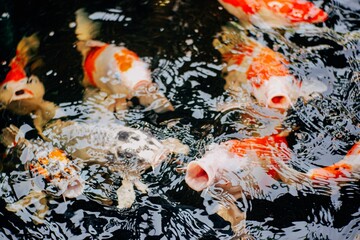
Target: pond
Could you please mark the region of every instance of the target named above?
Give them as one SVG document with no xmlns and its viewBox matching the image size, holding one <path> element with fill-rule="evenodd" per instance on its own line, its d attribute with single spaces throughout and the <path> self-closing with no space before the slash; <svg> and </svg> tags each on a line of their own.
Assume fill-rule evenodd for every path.
<svg viewBox="0 0 360 240">
<path fill-rule="evenodd" d="M 1 145 L 0 200 L 0 239 L 231 239 L 234 234 L 229 223 L 215 213 L 217 197 L 207 191 L 195 192 L 185 182 L 185 174 L 182 170 L 188 163 L 203 156 L 210 144 L 223 142 L 229 139 L 243 139 L 271 134 L 281 118 L 282 127 L 292 129 L 287 139 L 292 156 L 287 164 L 292 168 L 304 173 L 313 168 L 331 165 L 344 158 L 349 149 L 360 139 L 360 64 L 360 0 L 311 1 L 330 15 L 324 23 L 311 24 L 297 28 L 271 29 L 247 29 L 247 34 L 257 41 L 282 54 L 288 60 L 291 73 L 302 81 L 312 80 L 324 83 L 327 87 L 326 91 L 314 94 L 310 100 L 299 99 L 283 114 L 252 102 L 224 108 L 218 107 L 231 101 L 231 94 L 224 90 L 224 62 L 220 53 L 214 48 L 213 41 L 229 22 L 238 20 L 224 9 L 218 1 L 163 0 L 83 1 L 65 1 L 3 0 L 0 4 L 0 80 L 4 79 L 9 69 L 8 64 L 15 55 L 16 47 L 21 38 L 36 33 L 40 41 L 39 56 L 43 62 L 34 72 L 45 85 L 45 100 L 55 103 L 59 107 L 53 120 L 72 121 L 88 124 L 99 123 L 104 126 L 123 125 L 149 132 L 158 139 L 177 138 L 190 149 L 189 154 L 173 154 L 152 170 L 146 170 L 141 176 L 148 189 L 147 194 L 135 189 L 136 197 L 131 207 L 126 209 L 118 209 L 116 190 L 121 184 L 120 177 L 99 163 L 85 165 L 80 171 L 85 183 L 84 193 L 75 198 L 49 197 L 47 213 L 42 224 L 33 222 L 34 204 L 16 213 L 7 210 L 6 206 L 24 197 L 32 186 L 28 172 L 18 157 L 7 153 L 5 147 Z M 254 239 L 360 239 L 360 181 L 351 181 L 331 188 L 331 194 L 323 194 L 307 189 L 298 191 L 280 182 L 274 181 L 265 191 L 237 201 L 237 207 L 246 212 L 246 230 Z M 101 27 L 96 40 L 125 47 L 133 51 L 150 66 L 152 79 L 174 107 L 174 111 L 159 113 L 135 104 L 131 108 L 114 113 L 103 107 L 101 94 L 86 99 L 83 84 L 82 56 L 76 49 L 75 12 L 83 7 Z M 26 139 L 39 138 L 33 124 L 33 115 L 21 115 L 2 109 L 0 124 L 2 129 L 12 124 L 27 130 Z"/>
</svg>

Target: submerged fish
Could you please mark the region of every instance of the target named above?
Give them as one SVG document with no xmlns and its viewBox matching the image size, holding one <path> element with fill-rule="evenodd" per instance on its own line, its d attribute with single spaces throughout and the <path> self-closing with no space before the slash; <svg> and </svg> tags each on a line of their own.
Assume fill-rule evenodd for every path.
<svg viewBox="0 0 360 240">
<path fill-rule="evenodd" d="M 40 206 L 36 213 L 37 222 L 41 222 L 45 216 L 48 208 L 46 199 L 47 195 L 54 196 L 52 197 L 75 198 L 83 193 L 84 187 L 84 182 L 80 176 L 80 169 L 63 150 L 56 148 L 52 143 L 41 140 L 43 139 L 29 140 L 25 139 L 22 133 L 14 126 L 12 125 L 2 130 L 1 140 L 2 144 L 6 146 L 13 151 L 15 151 L 27 170 L 29 170 L 32 180 L 35 184 L 35 188 L 31 190 L 29 194 L 22 199 L 6 206 L 6 208 L 10 211 L 16 212 L 27 207 L 35 202 L 41 203 L 42 207 Z"/>
<path fill-rule="evenodd" d="M 83 56 L 83 64 L 84 74 L 83 85 L 98 88 L 102 91 L 110 95 L 115 99 L 115 103 L 108 107 L 112 110 L 127 109 L 127 101 L 134 97 L 139 99 L 140 104 L 159 113 L 175 110 L 166 97 L 160 92 L 152 81 L 149 66 L 143 61 L 139 57 L 136 53 L 126 48 L 93 40 L 96 36 L 99 30 L 98 24 L 90 20 L 84 10 L 81 9 L 76 12 L 76 24 L 77 22 L 76 32 L 78 40 L 77 48 Z"/>
<path fill-rule="evenodd" d="M 86 162 L 95 162 L 100 163 L 108 167 L 111 171 L 119 174 L 122 180 L 122 185 L 117 191 L 119 208 L 130 208 L 135 200 L 135 195 L 134 186 L 143 193 L 147 193 L 147 186 L 141 182 L 141 174 L 149 168 L 154 168 L 166 159 L 167 155 L 171 152 L 184 153 L 188 153 L 188 147 L 175 139 L 168 139 L 160 141 L 142 131 L 132 128 L 115 124 L 104 125 L 96 124 L 87 124 L 72 122 L 58 122 L 44 131 L 46 136 L 52 139 L 56 143 L 61 145 L 72 155 L 78 157 Z"/>
<path fill-rule="evenodd" d="M 324 180 L 347 181 L 354 180 L 360 180 L 360 142 L 356 142 L 344 158 L 338 162 L 332 165 L 321 168 L 312 169 L 308 173 L 311 179 Z"/>
<path fill-rule="evenodd" d="M 25 69 L 34 56 L 39 46 L 39 41 L 35 34 L 29 37 L 24 37 L 17 46 L 16 55 L 9 64 L 11 68 L 6 77 L 0 84 L 0 102 L 3 108 L 8 109 L 18 115 L 27 115 L 33 112 L 34 116 L 34 125 L 40 136 L 42 136 L 42 128 L 48 121 L 54 117 L 55 113 L 56 107 L 52 102 L 46 101 L 43 98 L 45 91 L 44 86 L 37 76 L 33 75 L 28 76 Z"/>
<path fill-rule="evenodd" d="M 301 23 L 315 23 L 324 22 L 328 17 L 327 13 L 319 8 L 311 2 L 303 0 L 219 0 L 220 4 L 230 13 L 239 19 L 241 24 L 245 25 L 250 25 L 252 24 L 259 27 L 287 27 L 295 26 Z"/>
<path fill-rule="evenodd" d="M 225 89 L 236 93 L 244 89 L 248 91 L 259 103 L 268 107 L 284 110 L 288 109 L 291 105 L 298 97 L 303 96 L 307 97 L 314 92 L 322 92 L 326 90 L 326 86 L 320 82 L 301 82 L 292 75 L 287 67 L 288 63 L 284 56 L 279 53 L 274 51 L 269 48 L 246 36 L 234 22 L 224 27 L 220 37 L 215 39 L 213 44 L 217 50 L 221 53 L 224 60 L 227 65 L 224 70 L 227 74 L 225 78 L 226 82 Z"/>
</svg>

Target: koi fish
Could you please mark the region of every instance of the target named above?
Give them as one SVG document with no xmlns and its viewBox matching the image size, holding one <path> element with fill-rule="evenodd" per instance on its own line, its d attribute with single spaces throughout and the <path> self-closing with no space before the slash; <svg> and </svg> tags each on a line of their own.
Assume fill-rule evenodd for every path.
<svg viewBox="0 0 360 240">
<path fill-rule="evenodd" d="M 7 205 L 7 209 L 10 211 L 16 212 L 34 203 L 34 201 L 41 201 L 42 205 L 46 205 L 46 196 L 48 195 L 57 197 L 62 196 L 64 198 L 75 198 L 83 193 L 84 187 L 84 181 L 80 175 L 80 168 L 72 161 L 70 156 L 60 149 L 55 147 L 51 143 L 38 139 L 30 141 L 25 138 L 18 128 L 12 125 L 2 130 L 1 140 L 2 144 L 17 153 L 25 167 L 30 173 L 36 188 L 30 191 L 29 195 L 18 201 Z M 37 211 L 37 219 L 41 221 L 44 217 L 48 208 L 43 206 L 41 211 Z"/>
<path fill-rule="evenodd" d="M 200 159 L 192 161 L 187 165 L 186 170 L 185 181 L 189 187 L 196 191 L 202 191 L 212 186 L 216 188 L 220 188 L 232 197 L 225 199 L 226 203 L 218 208 L 217 214 L 231 223 L 232 228 L 235 233 L 246 234 L 245 225 L 246 213 L 239 210 L 234 202 L 241 197 L 253 197 L 254 191 L 261 191 L 265 187 L 271 185 L 271 179 L 285 183 L 294 186 L 297 190 L 309 188 L 317 192 L 318 184 L 316 180 L 328 180 L 349 181 L 360 178 L 360 142 L 356 143 L 349 151 L 343 160 L 330 166 L 311 170 L 307 173 L 300 172 L 289 167 L 285 162 L 291 158 L 291 152 L 288 147 L 286 139 L 287 133 L 283 131 L 281 134 L 262 137 L 239 140 L 229 140 L 219 144 L 213 145 Z M 318 193 L 331 194 L 331 188 L 321 186 Z"/>
<path fill-rule="evenodd" d="M 327 167 L 312 169 L 308 172 L 308 176 L 312 179 L 323 180 L 332 180 L 330 179 L 344 181 L 354 179 L 360 179 L 360 142 L 357 142 L 348 152 L 345 158 L 336 163 Z"/>
<path fill-rule="evenodd" d="M 311 2 L 303 0 L 219 0 L 219 3 L 231 14 L 238 18 L 241 24 L 248 26 L 252 24 L 259 27 L 265 28 L 272 27 L 276 28 L 283 27 L 288 27 L 295 26 L 301 23 L 318 23 L 323 22 L 328 19 L 328 14 L 319 8 Z"/>
<path fill-rule="evenodd" d="M 19 115 L 27 115 L 31 113 L 35 114 L 34 125 L 37 130 L 39 135 L 43 137 L 42 132 L 42 128 L 48 121 L 54 117 L 56 108 L 55 104 L 52 103 L 43 99 L 45 92 L 44 86 L 37 76 L 33 75 L 27 76 L 25 69 L 33 58 L 40 44 L 36 35 L 31 35 L 33 36 L 23 38 L 18 44 L 15 57 L 11 61 L 9 65 L 11 68 L 6 77 L 0 84 L 0 102 L 3 108 L 5 108 Z"/>
<path fill-rule="evenodd" d="M 248 37 L 244 33 L 240 31 L 236 23 L 233 23 L 223 28 L 224 30 L 220 37 L 215 39 L 213 43 L 215 47 L 222 55 L 224 61 L 227 65 L 224 70 L 227 74 L 225 78 L 226 82 L 224 88 L 235 93 L 244 90 L 248 91 L 261 105 L 272 108 L 283 110 L 288 109 L 295 100 L 300 96 L 308 97 L 313 92 L 322 92 L 326 90 L 326 86 L 322 83 L 318 81 L 301 82 L 291 74 L 287 66 L 289 63 L 284 56 Z"/>
<path fill-rule="evenodd" d="M 167 111 L 174 111 L 173 107 L 166 97 L 158 91 L 157 87 L 152 81 L 149 66 L 143 61 L 139 57 L 136 53 L 124 47 L 115 46 L 115 45 L 93 40 L 99 32 L 99 24 L 91 21 L 83 9 L 76 11 L 76 24 L 77 22 L 76 32 L 78 40 L 77 48 L 83 56 L 83 66 L 84 74 L 83 85 L 86 87 L 95 87 L 110 95 L 115 99 L 115 103 L 109 106 L 110 110 L 127 109 L 127 101 L 134 97 L 139 99 L 140 104 L 159 113 Z"/>
<path fill-rule="evenodd" d="M 213 147 L 214 148 L 207 152 L 205 154 L 200 160 L 192 161 L 187 166 L 185 181 L 189 186 L 196 191 L 201 191 L 219 181 L 223 176 L 224 172 L 228 172 L 235 171 L 240 169 L 247 168 L 250 160 L 253 161 L 254 158 L 249 159 L 247 154 L 255 154 L 255 159 L 260 160 L 256 163 L 266 167 L 266 173 L 276 179 L 281 179 L 281 176 L 277 172 L 279 165 L 275 159 L 280 159 L 284 161 L 292 158 L 287 146 L 286 137 L 279 135 L 272 135 L 270 136 L 240 140 L 229 140 Z"/>
<path fill-rule="evenodd" d="M 73 122 L 62 122 L 58 121 L 44 131 L 45 135 L 57 142 L 73 156 L 77 157 L 85 162 L 94 162 L 105 165 L 111 171 L 118 174 L 122 179 L 122 183 L 120 187 L 117 191 L 118 201 L 118 208 L 122 209 L 131 207 L 136 197 L 134 186 L 143 193 L 147 193 L 147 187 L 141 180 L 141 174 L 149 168 L 154 168 L 164 161 L 171 152 L 187 154 L 188 150 L 188 146 L 182 144 L 179 140 L 170 138 L 160 141 L 148 134 L 140 130 L 116 124 L 110 124 L 106 126 L 97 124 L 84 124 Z"/>
<path fill-rule="evenodd" d="M 291 152 L 287 145 L 286 136 L 285 132 L 275 135 L 238 140 L 229 140 L 219 144 L 213 145 L 200 159 L 192 161 L 187 165 L 186 170 L 185 181 L 189 187 L 197 191 L 202 191 L 211 186 L 222 189 L 231 195 L 231 198 L 226 200 L 226 204 L 218 209 L 217 214 L 231 223 L 231 227 L 235 233 L 245 234 L 246 231 L 245 226 L 246 212 L 241 212 L 236 206 L 235 201 L 245 195 L 247 197 L 251 195 L 249 192 L 255 191 L 254 189 L 261 191 L 267 186 L 271 185 L 273 180 L 278 180 L 298 188 L 307 180 L 304 174 L 289 167 L 285 162 L 291 158 Z M 244 183 L 232 181 L 243 178 Z M 235 179 L 230 179 L 231 174 L 236 174 Z"/>
</svg>

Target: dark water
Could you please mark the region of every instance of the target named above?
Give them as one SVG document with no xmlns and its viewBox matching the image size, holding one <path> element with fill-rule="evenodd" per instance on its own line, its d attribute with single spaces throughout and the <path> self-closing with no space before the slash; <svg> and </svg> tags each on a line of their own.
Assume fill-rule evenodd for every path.
<svg viewBox="0 0 360 240">
<path fill-rule="evenodd" d="M 0 6 L 1 80 L 8 70 L 7 62 L 14 56 L 16 45 L 23 36 L 37 32 L 41 40 L 40 54 L 46 64 L 36 72 L 46 86 L 45 98 L 61 106 L 63 120 L 71 119 L 89 122 L 112 121 L 114 115 L 96 108 L 96 104 L 82 102 L 84 89 L 80 84 L 82 76 L 81 57 L 75 48 L 74 13 L 77 9 L 84 7 L 91 13 L 97 13 L 102 23 L 98 40 L 124 45 L 135 52 L 150 64 L 154 80 L 177 109 L 172 113 L 159 114 L 144 111 L 140 108 L 132 109 L 116 121 L 150 131 L 159 138 L 176 137 L 191 147 L 189 156 L 179 158 L 180 162 L 187 163 L 203 153 L 207 144 L 232 137 L 241 139 L 256 134 L 265 135 L 272 120 L 258 113 L 266 111 L 253 105 L 254 112 L 239 108 L 220 113 L 216 110 L 217 102 L 225 102 L 228 97 L 223 88 L 221 55 L 212 47 L 212 41 L 223 25 L 234 18 L 221 8 L 217 1 L 179 1 L 169 0 L 147 1 L 18 1 L 2 0 Z M 146 172 L 143 176 L 150 189 L 149 194 L 138 193 L 135 203 L 130 210 L 118 210 L 115 204 L 105 204 L 93 196 L 97 195 L 116 200 L 116 188 L 121 182 L 106 169 L 97 166 L 85 168 L 81 175 L 88 183 L 84 194 L 74 200 L 50 199 L 50 211 L 43 225 L 35 225 L 31 219 L 31 208 L 16 214 L 6 211 L 5 205 L 25 195 L 29 187 L 26 173 L 16 159 L 2 158 L 0 213 L 0 239 L 229 239 L 233 234 L 229 224 L 213 213 L 213 201 L 210 197 L 193 191 L 186 186 L 183 175 L 175 170 L 179 166 L 176 161 L 164 163 L 153 172 Z M 284 54 L 291 62 L 291 71 L 300 79 L 316 79 L 326 84 L 329 89 L 306 104 L 299 100 L 287 114 L 284 125 L 300 127 L 295 133 L 289 136 L 289 142 L 295 157 L 289 163 L 296 169 L 304 172 L 313 167 L 330 165 L 341 159 L 359 138 L 360 128 L 360 77 L 359 73 L 360 45 L 360 2 L 356 0 L 341 1 L 314 1 L 331 15 L 328 22 L 315 26 L 322 29 L 285 30 L 282 39 L 273 31 L 251 33 L 261 42 Z M 269 197 L 256 197 L 247 201 L 248 230 L 256 239 L 353 239 L 360 230 L 360 182 L 352 182 L 343 186 L 330 196 L 290 191 L 280 184 L 275 185 Z M 2 128 L 12 123 L 18 126 L 25 124 L 32 125 L 31 118 L 17 116 L 7 111 L 2 111 L 0 124 Z M 106 19 L 104 13 L 110 14 L 115 12 L 119 15 L 115 20 Z M 246 124 L 248 118 L 255 119 L 255 124 Z M 32 131 L 26 137 L 36 137 L 36 132 Z M 239 202 L 239 207 L 245 209 L 244 202 Z"/>
</svg>

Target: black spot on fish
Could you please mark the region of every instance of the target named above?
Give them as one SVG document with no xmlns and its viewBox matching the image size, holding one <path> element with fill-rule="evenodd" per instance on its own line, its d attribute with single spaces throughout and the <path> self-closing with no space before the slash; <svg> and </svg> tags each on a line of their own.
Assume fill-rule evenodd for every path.
<svg viewBox="0 0 360 240">
<path fill-rule="evenodd" d="M 139 141 L 140 139 L 141 138 L 137 135 L 133 136 L 132 135 L 132 139 L 136 141 Z"/>
<path fill-rule="evenodd" d="M 121 132 L 118 132 L 117 136 L 118 140 L 122 141 L 126 141 L 130 136 L 131 134 L 129 132 L 123 131 L 119 131 Z"/>
</svg>

